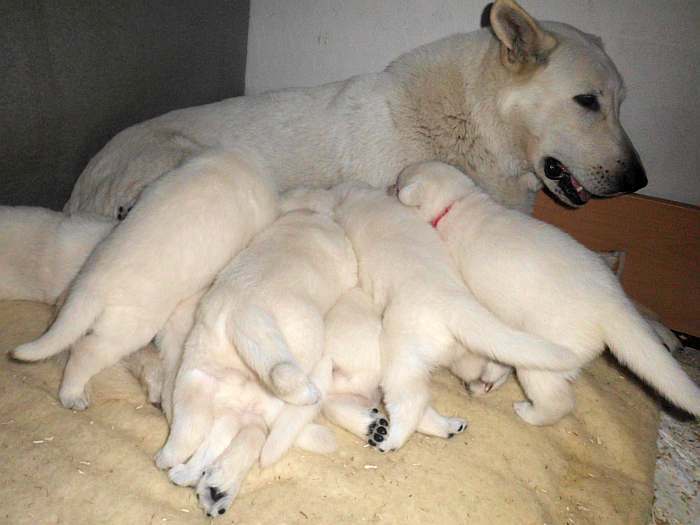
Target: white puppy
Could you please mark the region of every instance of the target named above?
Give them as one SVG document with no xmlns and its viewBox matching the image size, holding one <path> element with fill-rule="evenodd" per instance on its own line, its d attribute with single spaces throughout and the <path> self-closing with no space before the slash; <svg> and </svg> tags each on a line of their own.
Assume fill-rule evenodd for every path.
<svg viewBox="0 0 700 525">
<path fill-rule="evenodd" d="M 193 159 L 160 179 L 144 191 L 140 200 L 128 216 L 91 255 L 72 284 L 65 303 L 50 329 L 39 339 L 16 348 L 12 354 L 17 360 L 32 361 L 46 358 L 72 345 L 71 355 L 65 369 L 59 396 L 65 407 L 84 410 L 88 403 L 85 387 L 90 378 L 103 369 L 149 343 L 179 307 L 188 311 L 183 317 L 189 318 L 196 302 L 193 298 L 209 285 L 221 268 L 260 230 L 273 221 L 277 213 L 275 192 L 265 181 L 269 180 L 258 168 L 242 162 L 234 153 L 213 152 Z M 185 330 L 171 332 L 179 337 L 161 339 L 160 344 L 169 343 L 176 354 L 180 350 L 188 321 L 175 323 Z"/>
<path fill-rule="evenodd" d="M 111 232 L 116 222 L 100 216 L 86 215 L 69 215 L 37 207 L 18 207 L 0 206 L 0 300 L 26 300 L 54 304 L 66 289 L 96 245 Z"/>
<path fill-rule="evenodd" d="M 286 406 L 273 393 L 284 392 L 298 404 L 318 402 L 320 393 L 306 375 L 312 372 L 324 383 L 330 375 L 329 361 L 322 360 L 324 344 L 324 316 L 342 294 L 357 283 L 357 266 L 352 248 L 341 227 L 333 221 L 329 206 L 324 214 L 305 209 L 288 212 L 256 237 L 220 274 L 200 303 L 193 328 L 187 340 L 174 392 L 174 417 L 169 439 L 155 460 L 160 468 L 170 468 L 170 479 L 179 484 L 196 484 L 200 503 L 210 515 L 223 514 L 235 497 L 248 471 L 260 455 L 268 430 Z M 312 426 L 302 438 L 302 444 L 316 451 L 327 449 L 328 431 L 324 434 L 318 426 Z M 297 192 L 291 201 L 296 205 L 304 201 Z M 284 202 L 282 210 L 292 207 L 289 202 Z"/>
<path fill-rule="evenodd" d="M 384 192 L 354 185 L 344 185 L 337 190 L 343 199 L 336 209 L 336 216 L 352 243 L 357 257 L 360 283 L 383 313 L 383 329 L 381 337 L 382 369 L 381 385 L 390 421 L 389 434 L 376 446 L 383 451 L 399 448 L 417 428 L 429 405 L 429 379 L 431 370 L 437 366 L 448 366 L 457 356 L 455 352 L 463 351 L 457 341 L 474 352 L 507 364 L 540 368 L 569 369 L 574 363 L 574 356 L 566 349 L 508 327 L 501 322 L 473 298 L 463 283 L 445 246 L 431 227 L 423 222 L 417 215 Z"/>
<path fill-rule="evenodd" d="M 575 404 L 571 383 L 582 367 L 605 350 L 606 344 L 619 360 L 678 406 L 696 415 L 700 415 L 700 391 L 665 349 L 657 336 L 624 293 L 618 281 L 600 257 L 554 227 L 499 205 L 456 168 L 436 161 L 409 166 L 399 176 L 397 186 L 399 201 L 416 208 L 424 220 L 433 224 L 451 252 L 466 282 L 478 300 L 511 326 L 554 342 L 571 350 L 577 357 L 577 365 L 561 372 L 533 370 L 525 365 L 518 365 L 517 374 L 529 400 L 515 403 L 515 410 L 526 422 L 537 425 L 552 424 L 570 412 Z"/>
</svg>

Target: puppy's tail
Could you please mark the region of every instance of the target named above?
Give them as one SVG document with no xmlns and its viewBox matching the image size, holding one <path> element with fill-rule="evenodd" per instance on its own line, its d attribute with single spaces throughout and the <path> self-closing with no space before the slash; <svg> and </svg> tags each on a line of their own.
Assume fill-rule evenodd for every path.
<svg viewBox="0 0 700 525">
<path fill-rule="evenodd" d="M 69 296 L 49 330 L 40 337 L 32 342 L 21 345 L 13 350 L 10 354 L 12 358 L 23 361 L 36 361 L 50 357 L 67 348 L 87 331 L 101 312 L 102 308 L 101 302 L 96 298 L 81 291 L 76 291 Z"/>
<path fill-rule="evenodd" d="M 260 464 L 263 469 L 270 466 L 279 460 L 295 443 L 306 450 L 318 453 L 329 453 L 335 450 L 335 436 L 328 428 L 311 424 L 320 412 L 323 400 L 330 386 L 332 378 L 332 360 L 327 356 L 317 363 L 311 375 L 313 381 L 321 393 L 321 399 L 315 404 L 304 406 L 286 404 L 274 421 L 260 455 Z"/>
<path fill-rule="evenodd" d="M 493 314 L 474 299 L 469 299 L 461 302 L 457 308 L 453 309 L 450 326 L 452 332 L 459 341 L 471 351 L 501 363 L 516 367 L 543 369 L 555 371 L 568 371 L 581 367 L 581 362 L 578 356 L 564 347 L 541 338 L 512 328 L 503 323 Z"/>
<path fill-rule="evenodd" d="M 700 417 L 700 388 L 690 379 L 677 362 L 664 347 L 658 336 L 631 304 L 627 303 L 618 306 L 615 310 L 604 316 L 602 322 L 605 340 L 614 356 L 623 364 L 674 404 L 690 413 Z"/>
<path fill-rule="evenodd" d="M 309 379 L 296 359 L 292 354 L 276 320 L 265 310 L 254 305 L 246 305 L 232 311 L 229 317 L 229 336 L 242 360 L 255 372 L 263 383 L 276 395 L 286 402 L 297 405 L 307 405 L 316 403 L 320 396 L 318 389 Z"/>
</svg>

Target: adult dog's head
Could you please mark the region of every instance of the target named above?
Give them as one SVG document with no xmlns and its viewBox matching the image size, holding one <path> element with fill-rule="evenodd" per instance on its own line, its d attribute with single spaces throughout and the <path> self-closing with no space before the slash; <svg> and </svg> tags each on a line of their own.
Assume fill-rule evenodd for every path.
<svg viewBox="0 0 700 525">
<path fill-rule="evenodd" d="M 500 64 L 507 72 L 508 81 L 499 94 L 497 108 L 502 120 L 514 124 L 529 167 L 538 177 L 549 191 L 566 204 L 577 207 L 586 203 L 591 196 L 605 197 L 636 191 L 648 184 L 645 172 L 637 153 L 619 120 L 619 109 L 625 93 L 623 82 L 616 68 L 603 49 L 600 39 L 564 24 L 549 22 L 538 23 L 512 0 L 497 0 L 485 9 L 481 25 L 489 25 L 500 46 Z"/>
</svg>

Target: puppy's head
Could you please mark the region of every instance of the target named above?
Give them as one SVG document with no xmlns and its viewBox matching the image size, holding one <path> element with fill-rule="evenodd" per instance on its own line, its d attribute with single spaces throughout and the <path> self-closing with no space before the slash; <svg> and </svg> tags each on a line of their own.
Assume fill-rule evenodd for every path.
<svg viewBox="0 0 700 525">
<path fill-rule="evenodd" d="M 501 66 L 507 70 L 510 80 L 499 94 L 497 110 L 502 121 L 511 123 L 529 166 L 549 191 L 566 204 L 576 207 L 583 205 L 593 196 L 606 197 L 635 191 L 647 185 L 646 175 L 637 153 L 619 120 L 620 106 L 625 94 L 623 82 L 613 63 L 604 51 L 600 39 L 564 24 L 550 22 L 538 23 L 512 0 L 497 0 L 485 17 L 499 42 Z"/>
<path fill-rule="evenodd" d="M 466 175 L 456 168 L 447 164 L 436 161 L 430 161 L 408 165 L 398 176 L 397 183 L 389 188 L 389 193 L 395 194 L 404 205 L 415 207 L 421 216 L 427 222 L 433 221 L 440 213 L 457 200 L 470 193 L 475 187 L 474 183 Z"/>
</svg>

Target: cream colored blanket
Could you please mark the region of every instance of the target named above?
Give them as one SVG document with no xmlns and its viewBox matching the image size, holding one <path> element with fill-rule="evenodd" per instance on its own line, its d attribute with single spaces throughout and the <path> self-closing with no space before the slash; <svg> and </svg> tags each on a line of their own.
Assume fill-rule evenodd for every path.
<svg viewBox="0 0 700 525">
<path fill-rule="evenodd" d="M 347 433 L 337 429 L 339 450 L 330 456 L 317 456 L 295 450 L 275 466 L 264 471 L 254 469 L 228 513 L 215 521 L 224 524 L 358 524 L 362 523 L 411 524 L 647 524 L 650 513 L 658 411 L 655 403 L 637 384 L 604 359 L 596 360 L 582 375 L 576 385 L 578 404 L 574 413 L 552 428 L 536 428 L 520 422 L 510 406 L 523 395 L 513 378 L 499 391 L 482 398 L 468 398 L 458 381 L 445 372 L 436 374 L 433 389 L 436 407 L 444 413 L 465 416 L 471 424 L 465 433 L 446 440 L 415 435 L 401 451 L 383 456 Z M 19 364 L 0 358 L 0 524 L 86 524 L 109 523 L 140 524 L 205 523 L 210 521 L 198 507 L 193 490 L 172 486 L 164 472 L 157 471 L 152 458 L 167 436 L 167 425 L 159 411 L 147 403 L 136 381 L 122 369 L 106 370 L 92 382 L 93 405 L 79 414 L 60 407 L 56 397 L 61 371 L 58 363 Z M 51 308 L 28 302 L 0 302 L 0 349 L 2 353 L 42 333 L 50 317 Z"/>
</svg>

